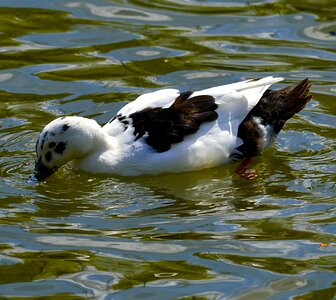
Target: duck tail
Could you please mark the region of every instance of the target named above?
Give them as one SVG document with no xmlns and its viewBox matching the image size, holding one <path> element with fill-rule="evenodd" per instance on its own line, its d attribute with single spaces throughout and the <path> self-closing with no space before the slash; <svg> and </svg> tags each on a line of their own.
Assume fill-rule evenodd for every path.
<svg viewBox="0 0 336 300">
<path fill-rule="evenodd" d="M 278 134 L 284 125 L 286 121 L 293 117 L 297 113 L 302 110 L 311 99 L 313 95 L 309 94 L 311 85 L 310 81 L 306 78 L 300 82 L 295 85 L 292 85 L 278 91 L 267 91 L 263 96 L 260 101 L 261 110 L 259 107 L 259 103 L 256 105 L 254 114 L 260 115 L 260 117 L 266 125 L 271 125 L 276 135 Z M 264 112 L 264 108 L 269 107 L 269 111 Z"/>
<path fill-rule="evenodd" d="M 256 105 L 251 110 L 239 126 L 238 131 L 238 136 L 243 140 L 243 144 L 236 149 L 243 153 L 243 157 L 251 157 L 258 154 L 263 149 L 269 145 L 284 126 L 285 122 L 305 107 L 307 103 L 311 100 L 312 96 L 310 93 L 311 82 L 307 79 L 305 79 L 296 84 L 289 86 L 277 91 L 267 90 Z"/>
</svg>

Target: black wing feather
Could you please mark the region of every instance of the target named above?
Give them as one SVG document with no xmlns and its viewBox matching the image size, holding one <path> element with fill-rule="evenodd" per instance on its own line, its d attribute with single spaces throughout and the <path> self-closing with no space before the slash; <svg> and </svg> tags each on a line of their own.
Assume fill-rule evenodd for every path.
<svg viewBox="0 0 336 300">
<path fill-rule="evenodd" d="M 192 91 L 181 93 L 170 107 L 166 108 L 157 107 L 153 108 L 150 107 L 134 113 L 129 116 L 133 121 L 135 140 L 140 138 L 147 134 L 146 143 L 159 152 L 164 152 L 169 150 L 172 144 L 178 143 L 183 141 L 185 136 L 197 132 L 202 123 L 216 120 L 218 116 L 215 110 L 216 110 L 218 106 L 212 96 L 206 95 L 191 97 Z"/>
</svg>

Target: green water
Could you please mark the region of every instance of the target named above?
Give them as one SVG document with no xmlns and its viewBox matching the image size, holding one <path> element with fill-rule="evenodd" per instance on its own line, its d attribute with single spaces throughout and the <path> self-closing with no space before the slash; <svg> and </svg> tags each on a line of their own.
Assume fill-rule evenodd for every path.
<svg viewBox="0 0 336 300">
<path fill-rule="evenodd" d="M 336 5 L 334 0 L 315 1 L 255 0 L 246 1 L 210 0 L 104 0 L 71 1 L 49 0 L 0 0 L 0 299 L 259 299 L 336 299 L 335 217 L 336 179 L 335 149 L 336 97 Z M 100 123 L 107 122 L 120 107 L 142 93 L 166 87 L 195 90 L 254 77 L 263 77 L 268 75 L 282 76 L 287 79 L 278 88 L 308 77 L 313 81 L 313 99 L 305 109 L 288 122 L 273 147 L 254 160 L 252 167 L 259 176 L 257 180 L 245 181 L 234 173 L 235 165 L 182 174 L 129 178 L 105 178 L 73 173 L 69 168 L 64 168 L 44 184 L 38 185 L 26 182 L 33 170 L 35 140 L 43 126 L 58 116 L 79 115 L 96 119 Z"/>
</svg>

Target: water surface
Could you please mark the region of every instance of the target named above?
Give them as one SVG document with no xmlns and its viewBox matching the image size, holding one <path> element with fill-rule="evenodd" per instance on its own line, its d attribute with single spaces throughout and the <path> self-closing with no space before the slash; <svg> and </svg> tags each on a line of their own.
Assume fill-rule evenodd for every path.
<svg viewBox="0 0 336 300">
<path fill-rule="evenodd" d="M 294 299 L 335 299 L 336 289 L 335 225 L 336 167 L 335 151 L 336 97 L 336 8 L 333 0 L 310 1 L 270 0 L 233 1 L 189 0 L 116 0 L 60 1 L 1 0 L 0 7 L 0 295 L 3 299 Z M 58 116 L 77 115 L 93 118 L 102 124 L 125 104 L 143 93 L 166 87 L 195 90 L 254 77 L 269 75 L 282 76 L 287 80 L 275 86 L 279 88 L 308 77 L 313 81 L 313 99 L 305 109 L 288 122 L 273 147 L 254 160 L 252 167 L 259 176 L 257 180 L 245 181 L 234 173 L 235 165 L 182 174 L 122 178 L 116 177 L 104 178 L 74 173 L 68 168 L 63 169 L 44 184 L 38 185 L 26 181 L 33 169 L 35 140 L 43 126 Z"/>
</svg>

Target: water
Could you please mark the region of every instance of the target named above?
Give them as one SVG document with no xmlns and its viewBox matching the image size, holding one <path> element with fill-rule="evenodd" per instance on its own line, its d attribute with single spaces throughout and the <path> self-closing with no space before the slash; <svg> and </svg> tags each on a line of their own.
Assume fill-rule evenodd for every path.
<svg viewBox="0 0 336 300">
<path fill-rule="evenodd" d="M 0 281 L 0 299 L 192 299 L 335 299 L 336 291 L 335 197 L 336 51 L 336 10 L 334 0 L 315 1 L 265 0 L 236 1 L 184 0 L 47 1 L 41 0 L 0 0 Z M 130 178 L 106 178 L 74 173 L 65 167 L 45 184 L 37 185 L 26 180 L 33 170 L 35 140 L 43 126 L 58 116 L 79 115 L 93 118 L 102 123 L 107 122 L 119 108 L 142 93 L 166 87 L 194 90 L 254 77 L 263 77 L 269 75 L 282 76 L 287 79 L 278 88 L 308 77 L 313 81 L 313 101 L 288 123 L 273 147 L 254 160 L 252 167 L 259 175 L 258 180 L 246 181 L 234 173 L 235 165 L 183 174 Z"/>
</svg>

